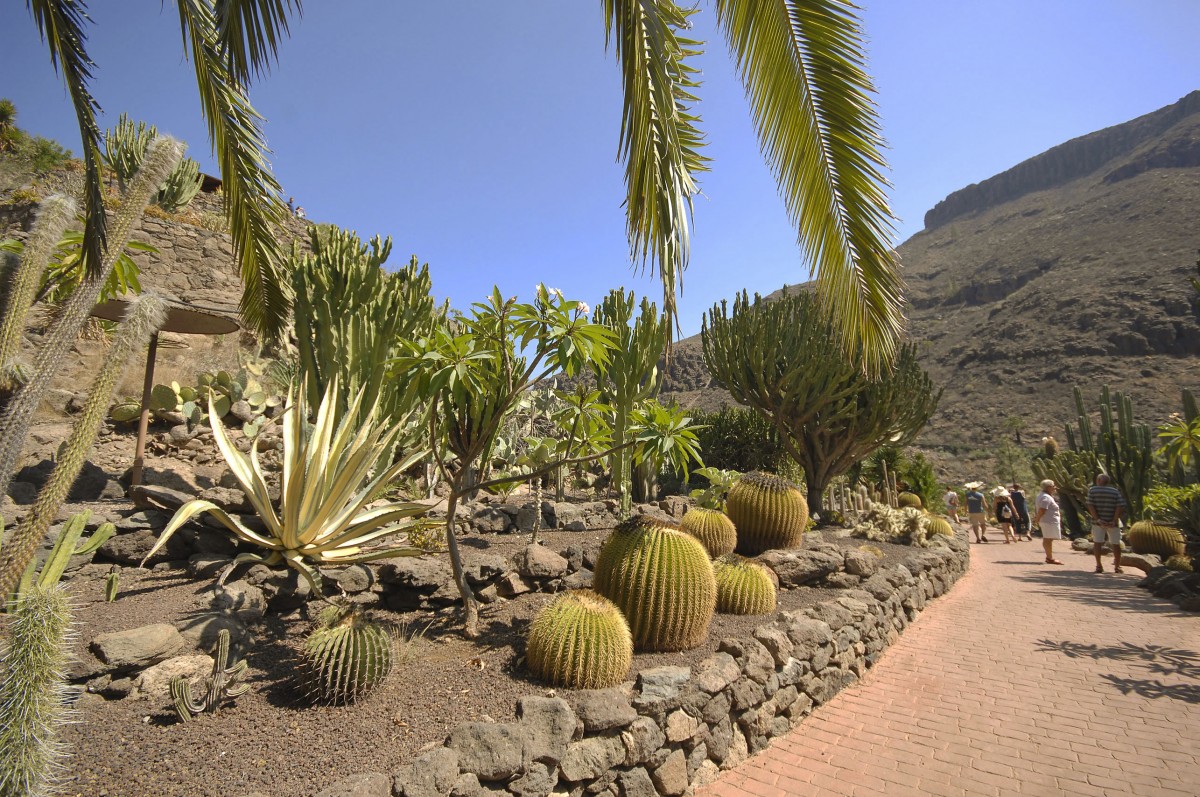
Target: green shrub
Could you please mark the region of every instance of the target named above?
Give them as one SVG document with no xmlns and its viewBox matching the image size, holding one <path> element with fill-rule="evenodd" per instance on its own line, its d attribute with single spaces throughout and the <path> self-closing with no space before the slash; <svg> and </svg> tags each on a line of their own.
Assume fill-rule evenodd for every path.
<svg viewBox="0 0 1200 797">
<path fill-rule="evenodd" d="M 723 470 L 779 472 L 791 463 L 772 423 L 755 411 L 739 407 L 723 406 L 718 412 L 697 411 L 693 414 L 694 422 L 701 427 L 697 432 L 706 466 Z"/>
</svg>

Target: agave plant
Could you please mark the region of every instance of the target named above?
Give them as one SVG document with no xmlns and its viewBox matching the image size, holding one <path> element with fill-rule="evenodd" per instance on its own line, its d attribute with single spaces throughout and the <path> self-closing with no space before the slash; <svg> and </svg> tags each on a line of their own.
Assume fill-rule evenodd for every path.
<svg viewBox="0 0 1200 797">
<path fill-rule="evenodd" d="M 389 545 L 375 545 L 418 526 L 427 507 L 418 503 L 398 502 L 367 508 L 383 485 L 427 455 L 428 451 L 418 451 L 372 475 L 377 451 L 391 444 L 400 427 L 383 430 L 375 407 L 363 417 L 356 414 L 364 394 L 360 392 L 340 423 L 334 424 L 338 385 L 334 378 L 323 396 L 314 424 L 309 426 L 305 388 L 288 397 L 289 410 L 284 414 L 281 492 L 279 511 L 272 504 L 255 445 L 248 457 L 236 448 L 210 402 L 213 433 L 219 448 L 249 501 L 267 529 L 258 533 L 210 501 L 197 499 L 180 506 L 146 559 L 153 555 L 180 526 L 201 512 L 208 512 L 242 540 L 268 550 L 266 554 L 242 553 L 235 562 L 260 562 L 269 566 L 284 564 L 297 570 L 320 595 L 319 568 L 393 557 L 422 555 L 426 549 L 394 540 Z M 355 418 L 366 417 L 369 421 L 356 427 Z"/>
</svg>

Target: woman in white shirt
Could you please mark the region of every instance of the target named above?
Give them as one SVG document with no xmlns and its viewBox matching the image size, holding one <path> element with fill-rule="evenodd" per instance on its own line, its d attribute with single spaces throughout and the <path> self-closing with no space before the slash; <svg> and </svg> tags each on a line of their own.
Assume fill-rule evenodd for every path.
<svg viewBox="0 0 1200 797">
<path fill-rule="evenodd" d="M 1063 565 L 1063 562 L 1054 558 L 1052 548 L 1054 540 L 1062 539 L 1061 526 L 1061 512 L 1056 498 L 1057 488 L 1053 480 L 1045 480 L 1041 482 L 1042 492 L 1037 496 L 1035 521 L 1041 529 L 1047 564 Z"/>
</svg>

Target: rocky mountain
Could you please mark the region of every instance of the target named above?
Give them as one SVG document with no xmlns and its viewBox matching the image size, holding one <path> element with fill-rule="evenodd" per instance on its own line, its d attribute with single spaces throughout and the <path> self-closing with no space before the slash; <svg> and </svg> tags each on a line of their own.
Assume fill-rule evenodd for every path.
<svg viewBox="0 0 1200 797">
<path fill-rule="evenodd" d="M 1138 419 L 1156 425 L 1178 408 L 1181 387 L 1200 388 L 1200 334 L 1191 277 L 1195 275 L 1200 237 L 1200 97 L 1198 90 L 1174 104 L 1129 122 L 1069 141 L 984 181 L 951 194 L 926 215 L 925 228 L 898 248 L 909 290 L 909 334 L 920 346 L 923 364 L 945 392 L 938 412 L 921 439 L 925 447 L 961 456 L 985 456 L 1009 429 L 1021 427 L 1024 444 L 1050 433 L 1061 437 L 1063 423 L 1074 416 L 1071 391 L 1078 384 L 1093 404 L 1103 383 L 1132 395 Z M 728 393 L 709 382 L 698 336 L 680 342 L 672 358 L 668 388 L 682 403 L 711 409 L 730 400 Z"/>
</svg>

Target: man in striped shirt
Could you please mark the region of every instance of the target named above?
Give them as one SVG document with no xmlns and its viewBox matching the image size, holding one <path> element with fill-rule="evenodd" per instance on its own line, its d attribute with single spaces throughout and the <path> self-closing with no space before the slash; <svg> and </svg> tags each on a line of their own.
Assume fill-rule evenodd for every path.
<svg viewBox="0 0 1200 797">
<path fill-rule="evenodd" d="M 1101 472 L 1096 478 L 1095 484 L 1089 490 L 1086 505 L 1092 519 L 1093 537 L 1093 549 L 1097 564 L 1095 573 L 1104 573 L 1102 557 L 1103 547 L 1106 542 L 1112 546 L 1114 553 L 1114 572 L 1121 573 L 1121 539 L 1120 520 L 1126 510 L 1126 502 L 1118 489 L 1110 484 L 1110 476 Z"/>
</svg>

